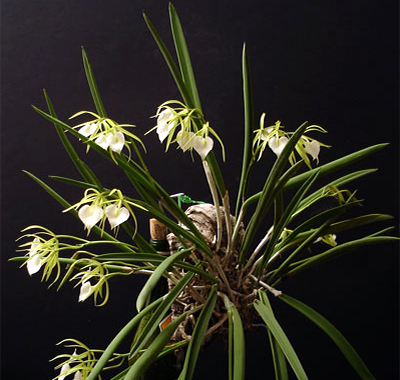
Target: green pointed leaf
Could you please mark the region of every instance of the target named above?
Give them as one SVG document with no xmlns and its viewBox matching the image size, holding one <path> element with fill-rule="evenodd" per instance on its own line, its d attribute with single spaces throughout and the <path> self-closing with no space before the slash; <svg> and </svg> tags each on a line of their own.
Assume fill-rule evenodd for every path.
<svg viewBox="0 0 400 380">
<path fill-rule="evenodd" d="M 170 2 L 169 8 L 171 28 L 178 60 L 180 67 L 181 76 L 190 94 L 191 101 L 195 108 L 201 109 L 201 106 L 195 79 L 185 37 L 182 28 L 179 18 L 175 9 Z"/>
<path fill-rule="evenodd" d="M 254 304 L 255 309 L 264 321 L 267 327 L 270 331 L 279 345 L 287 360 L 299 380 L 304 380 L 308 379 L 308 378 L 300 362 L 298 357 L 286 335 L 283 330 L 274 316 L 271 308 L 269 304 L 261 297 L 262 300 L 256 300 Z M 268 297 L 265 294 L 264 297 Z M 261 294 L 262 292 L 258 292 Z"/>
<path fill-rule="evenodd" d="M 159 306 L 162 301 L 162 297 L 149 305 L 134 317 L 114 338 L 110 343 L 90 373 L 86 380 L 96 380 L 105 366 L 112 357 L 113 354 L 117 349 L 122 342 L 128 335 L 131 331 L 140 321 L 144 317 L 158 306 Z"/>
<path fill-rule="evenodd" d="M 137 380 L 139 376 L 143 375 L 147 368 L 156 360 L 158 356 L 169 341 L 172 335 L 178 326 L 186 317 L 188 313 L 185 313 L 180 316 L 172 321 L 154 340 L 150 345 L 131 367 L 127 374 L 125 376 L 124 380 Z"/>
<path fill-rule="evenodd" d="M 160 37 L 156 29 L 149 19 L 145 13 L 142 13 L 147 26 L 152 35 L 162 54 L 169 68 L 171 73 L 185 104 L 190 108 L 195 107 L 191 100 L 189 92 L 183 80 L 178 68 L 166 46 L 162 39 Z"/>
<path fill-rule="evenodd" d="M 83 47 L 82 48 L 82 55 L 85 73 L 92 97 L 98 114 L 102 117 L 107 117 L 107 115 L 102 101 L 100 95 L 96 82 L 93 72 L 93 71 L 86 53 Z"/>
<path fill-rule="evenodd" d="M 285 186 L 285 190 L 290 190 L 298 186 L 317 170 L 320 170 L 320 179 L 324 176 L 332 173 L 338 170 L 345 168 L 354 163 L 359 161 L 380 150 L 389 144 L 383 143 L 372 146 L 366 148 L 355 152 L 333 161 L 301 174 L 291 179 Z"/>
<path fill-rule="evenodd" d="M 265 184 L 253 215 L 246 229 L 241 249 L 241 256 L 238 261 L 242 264 L 245 256 L 250 247 L 253 242 L 255 235 L 267 212 L 273 201 L 273 191 L 287 164 L 288 159 L 295 146 L 309 124 L 307 123 L 302 124 L 291 137 L 283 150 L 275 162 L 269 174 Z"/>
<path fill-rule="evenodd" d="M 375 380 L 375 377 L 371 373 L 363 361 L 352 346 L 346 339 L 332 324 L 316 311 L 303 303 L 293 298 L 286 295 L 280 295 L 278 298 L 297 310 L 323 330 L 334 342 L 354 369 L 363 380 Z"/>
<path fill-rule="evenodd" d="M 206 302 L 198 318 L 192 335 L 189 344 L 186 354 L 185 359 L 181 373 L 178 380 L 191 380 L 193 376 L 197 360 L 201 347 L 204 335 L 206 332 L 212 313 L 213 313 L 217 297 L 216 287 L 213 286 L 210 292 Z"/>
<path fill-rule="evenodd" d="M 242 53 L 242 69 L 244 116 L 244 143 L 243 156 L 242 169 L 238 193 L 235 214 L 237 216 L 243 201 L 245 199 L 248 183 L 248 170 L 252 156 L 252 147 L 254 124 L 254 115 L 252 91 L 252 87 L 249 63 L 246 44 L 244 43 Z"/>
<path fill-rule="evenodd" d="M 152 314 L 149 320 L 143 329 L 142 333 L 134 343 L 130 351 L 129 358 L 133 358 L 148 344 L 152 337 L 154 332 L 158 329 L 159 324 L 169 310 L 172 304 L 191 280 L 193 277 L 194 273 L 187 273 L 173 288 L 168 294 L 164 296 L 163 301 L 159 306 Z"/>
<path fill-rule="evenodd" d="M 166 258 L 163 262 L 159 264 L 157 268 L 149 278 L 139 294 L 136 301 L 136 307 L 139 313 L 147 302 L 153 289 L 170 266 L 174 264 L 177 261 L 187 257 L 192 253 L 193 249 L 187 249 L 176 253 Z"/>
</svg>

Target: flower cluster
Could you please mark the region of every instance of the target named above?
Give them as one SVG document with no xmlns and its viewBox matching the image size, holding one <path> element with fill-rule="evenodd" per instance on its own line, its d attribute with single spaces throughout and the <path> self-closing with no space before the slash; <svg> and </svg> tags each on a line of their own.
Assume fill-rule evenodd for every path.
<svg viewBox="0 0 400 380">
<path fill-rule="evenodd" d="M 155 130 L 158 135 L 160 142 L 166 141 L 166 149 L 167 151 L 171 143 L 176 142 L 180 148 L 185 152 L 194 150 L 199 154 L 202 160 L 205 160 L 207 156 L 213 148 L 214 142 L 210 135 L 214 136 L 221 145 L 223 158 L 225 157 L 225 153 L 223 144 L 221 140 L 214 130 L 210 127 L 209 122 L 205 121 L 201 111 L 197 109 L 189 109 L 182 103 L 178 101 L 169 101 L 164 103 L 159 107 L 155 116 L 157 119 L 157 125 L 148 132 Z M 176 106 L 172 108 L 171 104 Z"/>
<path fill-rule="evenodd" d="M 104 229 L 105 220 L 108 220 L 111 229 L 114 229 L 129 219 L 132 214 L 136 226 L 136 219 L 131 207 L 132 206 L 144 209 L 134 202 L 126 199 L 118 189 L 114 189 L 110 191 L 100 192 L 94 188 L 90 188 L 85 191 L 84 196 L 80 201 L 67 209 L 63 211 L 66 212 L 72 209 L 79 209 L 78 214 L 79 219 L 82 221 L 86 229 L 90 232 L 91 228 L 100 222 L 100 227 Z"/>
<path fill-rule="evenodd" d="M 71 119 L 84 114 L 88 114 L 94 117 L 94 119 L 76 126 L 73 128 L 78 128 L 78 132 L 82 135 L 95 143 L 105 150 L 109 149 L 110 153 L 115 153 L 120 154 L 124 146 L 130 151 L 129 143 L 132 143 L 134 139 L 144 147 L 142 141 L 136 136 L 126 129 L 128 127 L 134 127 L 134 125 L 128 124 L 119 124 L 112 119 L 101 117 L 94 112 L 86 111 L 82 111 L 71 116 Z M 89 150 L 90 146 L 88 144 L 87 149 Z M 127 142 L 126 136 L 129 138 Z M 128 141 L 130 137 L 132 140 Z"/>
<path fill-rule="evenodd" d="M 264 127 L 265 113 L 262 113 L 260 120 L 260 128 L 254 131 L 255 135 L 253 142 L 253 148 L 255 157 L 258 153 L 258 160 L 260 159 L 267 145 L 278 157 L 280 155 L 287 143 L 292 132 L 284 132 L 280 121 L 277 121 L 274 126 Z M 330 147 L 308 136 L 303 135 L 296 144 L 295 149 L 299 155 L 304 161 L 309 168 L 311 168 L 310 160 L 307 155 L 311 156 L 313 160 L 318 162 L 318 158 L 321 146 Z M 326 130 L 319 126 L 315 125 L 312 125 L 306 128 L 305 133 L 316 131 L 326 133 Z M 294 152 L 292 152 L 289 159 L 292 166 L 296 161 L 296 157 Z"/>
<path fill-rule="evenodd" d="M 28 258 L 25 262 L 29 275 L 32 275 L 36 273 L 44 266 L 42 280 L 48 281 L 54 268 L 56 268 L 57 272 L 56 277 L 53 283 L 58 280 L 60 273 L 60 266 L 58 258 L 60 249 L 65 249 L 64 245 L 59 243 L 58 236 L 51 231 L 43 227 L 37 226 L 30 226 L 23 230 L 23 232 L 33 229 L 39 229 L 39 231 L 23 235 L 20 239 L 29 238 L 29 242 L 21 244 L 20 247 L 23 251 L 27 251 L 26 255 Z"/>
</svg>

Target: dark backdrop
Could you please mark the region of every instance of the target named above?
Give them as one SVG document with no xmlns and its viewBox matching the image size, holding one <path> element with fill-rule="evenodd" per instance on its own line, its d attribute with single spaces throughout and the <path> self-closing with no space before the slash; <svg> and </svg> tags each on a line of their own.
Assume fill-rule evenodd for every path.
<svg viewBox="0 0 400 380">
<path fill-rule="evenodd" d="M 59 141 L 54 128 L 31 110 L 31 103 L 45 109 L 41 90 L 46 87 L 60 117 L 65 120 L 78 110 L 93 110 L 81 63 L 80 47 L 84 46 L 92 62 L 108 113 L 122 123 L 135 123 L 140 135 L 155 124 L 150 117 L 164 100 L 179 98 L 174 83 L 143 21 L 141 13 L 144 9 L 171 46 L 166 0 L 128 1 L 88 1 L 2 0 L 2 212 L 2 351 L 1 372 L 4 379 L 50 379 L 56 374 L 48 360 L 63 351 L 54 344 L 65 338 L 75 337 L 92 347 L 103 348 L 135 311 L 134 302 L 140 280 L 131 278 L 111 281 L 111 301 L 104 308 L 95 308 L 90 301 L 77 304 L 78 291 L 68 284 L 58 292 L 40 281 L 40 275 L 28 276 L 25 270 L 6 260 L 14 254 L 20 229 L 32 224 L 44 225 L 59 233 L 84 234 L 81 225 L 69 215 L 61 214 L 62 209 L 20 170 L 26 169 L 44 179 L 50 174 L 78 177 Z M 365 201 L 363 212 L 393 213 L 398 223 L 398 108 L 397 1 L 353 0 L 345 2 L 322 0 L 297 1 L 175 0 L 175 4 L 184 26 L 206 117 L 225 142 L 228 159 L 222 170 L 233 195 L 236 191 L 242 142 L 241 48 L 244 41 L 248 44 L 254 86 L 256 118 L 265 110 L 269 125 L 278 119 L 291 131 L 306 120 L 322 126 L 330 132 L 320 138 L 333 148 L 320 152 L 321 163 L 379 142 L 391 142 L 390 146 L 356 167 L 380 167 L 378 172 L 351 185 Z M 394 244 L 365 249 L 297 277 L 284 285 L 284 290 L 314 307 L 335 324 L 354 345 L 378 379 L 398 379 L 398 251 Z M 277 312 L 311 379 L 356 379 L 354 373 L 328 338 L 299 315 L 276 302 Z M 188 156 L 172 150 L 165 156 L 155 134 L 145 137 L 150 168 L 171 193 L 184 191 L 195 199 L 209 200 L 198 161 L 193 166 Z M 265 331 L 248 334 L 248 378 L 267 378 L 272 375 Z M 208 373 L 209 379 L 226 377 L 226 363 L 223 344 L 216 342 L 204 353 L 200 360 L 198 380 Z M 108 186 L 127 187 L 118 173 L 93 153 L 86 158 L 98 175 L 103 175 Z M 81 192 L 56 183 L 55 187 L 72 202 L 80 200 Z M 254 190 L 261 185 L 266 168 L 261 167 L 253 179 Z"/>
</svg>

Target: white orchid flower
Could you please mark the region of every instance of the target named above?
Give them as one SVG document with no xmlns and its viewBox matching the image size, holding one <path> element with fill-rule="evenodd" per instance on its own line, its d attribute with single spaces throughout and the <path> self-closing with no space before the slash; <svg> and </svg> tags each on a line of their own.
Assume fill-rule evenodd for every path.
<svg viewBox="0 0 400 380">
<path fill-rule="evenodd" d="M 307 154 L 309 154 L 313 159 L 318 161 L 318 157 L 320 150 L 320 144 L 317 140 L 314 140 L 310 141 L 305 141 L 304 144 L 304 148 Z"/>
<path fill-rule="evenodd" d="M 78 132 L 84 136 L 87 137 L 91 136 L 96 130 L 97 129 L 97 125 L 94 123 L 88 123 L 81 127 Z"/>
<path fill-rule="evenodd" d="M 110 224 L 111 228 L 112 229 L 113 229 L 124 222 L 128 219 L 130 215 L 129 210 L 125 207 L 119 207 L 114 204 L 110 204 L 112 205 L 108 205 L 105 209 L 105 214 Z"/>
<path fill-rule="evenodd" d="M 101 220 L 104 214 L 103 210 L 101 207 L 94 205 L 83 205 L 79 210 L 78 215 L 80 219 L 84 224 L 86 229 L 90 230 L 91 228 Z"/>
<path fill-rule="evenodd" d="M 59 377 L 58 376 L 58 380 L 64 380 L 67 375 L 64 374 L 67 373 L 70 369 L 70 365 L 67 363 L 66 363 L 62 366 Z"/>
<path fill-rule="evenodd" d="M 107 144 L 111 150 L 119 154 L 122 150 L 125 144 L 125 138 L 123 133 L 121 132 L 116 132 L 114 133 L 108 133 L 105 137 Z"/>
<path fill-rule="evenodd" d="M 93 289 L 93 287 L 90 282 L 91 281 L 84 281 L 81 286 L 80 291 L 78 302 L 82 302 L 88 298 L 91 294 Z"/>
<path fill-rule="evenodd" d="M 269 139 L 268 144 L 272 151 L 278 156 L 282 153 L 283 150 L 289 140 L 286 136 L 283 136 L 279 138 L 275 137 L 271 137 L 273 138 Z"/>
<path fill-rule="evenodd" d="M 79 371 L 75 372 L 75 374 L 73 380 L 83 380 L 83 377 L 80 371 Z"/>
<path fill-rule="evenodd" d="M 108 149 L 109 144 L 107 140 L 105 135 L 103 133 L 96 138 L 94 142 L 102 148 L 106 150 Z"/>
<path fill-rule="evenodd" d="M 163 142 L 168 136 L 173 127 L 176 124 L 170 121 L 171 119 L 174 115 L 172 111 L 170 109 L 166 108 L 161 112 L 160 113 L 157 119 L 157 127 L 156 131 L 158 135 L 160 142 Z"/>
<path fill-rule="evenodd" d="M 31 275 L 38 272 L 40 269 L 42 265 L 43 260 L 42 260 L 37 252 L 41 244 L 40 240 L 37 236 L 33 241 L 29 250 L 29 258 L 27 262 L 27 268 L 29 275 Z"/>
<path fill-rule="evenodd" d="M 208 154 L 212 149 L 214 144 L 214 142 L 212 138 L 208 136 L 206 137 L 199 136 L 195 136 L 192 141 L 192 146 L 195 151 L 199 154 L 203 161 L 204 160 Z"/>
<path fill-rule="evenodd" d="M 185 152 L 189 149 L 193 148 L 193 139 L 195 135 L 193 132 L 190 132 L 182 130 L 178 133 L 177 138 L 177 142 L 180 148 Z"/>
</svg>

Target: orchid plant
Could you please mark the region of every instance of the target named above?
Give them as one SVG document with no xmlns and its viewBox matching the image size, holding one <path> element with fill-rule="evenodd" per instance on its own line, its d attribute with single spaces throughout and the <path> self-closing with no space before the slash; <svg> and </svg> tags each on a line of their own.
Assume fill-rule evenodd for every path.
<svg viewBox="0 0 400 380">
<path fill-rule="evenodd" d="M 261 115 L 258 129 L 254 119 L 247 50 L 243 48 L 244 143 L 242 167 L 236 202 L 232 203 L 215 152 L 225 158 L 224 144 L 203 113 L 184 35 L 175 8 L 169 5 L 170 21 L 178 65 L 146 14 L 144 19 L 168 66 L 183 100 L 169 100 L 160 105 L 155 113 L 155 127 L 146 133 L 155 132 L 167 151 L 172 144 L 201 162 L 213 204 L 198 202 L 184 211 L 184 203 L 191 199 L 181 194 L 171 195 L 159 184 L 146 166 L 142 139 L 132 132 L 133 124 L 120 124 L 107 116 L 87 54 L 82 50 L 84 67 L 96 111 L 80 111 L 70 118 L 87 118 L 75 126 L 57 118 L 52 102 L 45 91 L 48 112 L 34 107 L 35 111 L 53 124 L 67 152 L 82 178 L 53 177 L 53 179 L 83 189 L 82 199 L 70 202 L 46 183 L 31 173 L 25 172 L 64 207 L 64 211 L 75 215 L 87 232 L 86 238 L 56 233 L 45 227 L 34 225 L 23 230 L 20 249 L 25 255 L 12 258 L 27 267 L 30 276 L 42 271 L 42 279 L 60 287 L 72 280 L 79 289 L 78 302 L 88 302 L 92 298 L 98 307 L 106 303 L 110 295 L 109 282 L 115 276 L 143 275 L 148 277 L 136 300 L 137 312 L 103 350 L 93 349 L 71 337 L 62 342 L 68 349 L 67 353 L 57 356 L 57 379 L 99 380 L 110 367 L 116 371 L 111 380 L 128 380 L 145 379 L 153 365 L 168 356 L 181 355 L 181 366 L 176 376 L 180 380 L 192 380 L 201 348 L 211 339 L 224 338 L 227 342 L 229 380 L 240 380 L 245 378 L 245 332 L 261 322 L 267 328 L 276 380 L 286 380 L 291 370 L 299 380 L 307 379 L 306 371 L 271 307 L 270 298 L 277 298 L 302 314 L 329 336 L 362 379 L 375 379 L 354 348 L 334 326 L 321 315 L 300 301 L 284 293 L 282 280 L 366 245 L 395 241 L 387 228 L 361 238 L 345 241 L 340 233 L 365 225 L 390 219 L 388 214 L 347 215 L 362 203 L 344 186 L 375 171 L 371 169 L 352 171 L 329 181 L 324 178 L 382 149 L 386 144 L 375 145 L 318 166 L 320 150 L 329 146 L 315 138 L 327 131 L 321 127 L 304 123 L 294 131 L 287 131 L 280 122 L 265 127 L 265 112 Z M 108 189 L 75 150 L 70 138 L 76 138 L 101 157 L 115 164 L 132 184 L 131 192 L 123 194 L 119 189 Z M 169 252 L 159 251 L 142 236 L 136 217 L 137 212 L 156 219 L 168 229 Z M 257 193 L 248 194 L 253 165 L 264 159 L 273 163 Z M 329 196 L 335 202 L 322 211 L 313 211 L 313 205 Z M 169 287 L 160 298 L 153 294 L 165 278 Z M 122 342 L 134 338 L 129 352 L 117 353 Z M 96 254 L 91 251 L 100 245 L 104 253 Z M 298 218 L 307 209 L 307 218 Z"/>
</svg>

